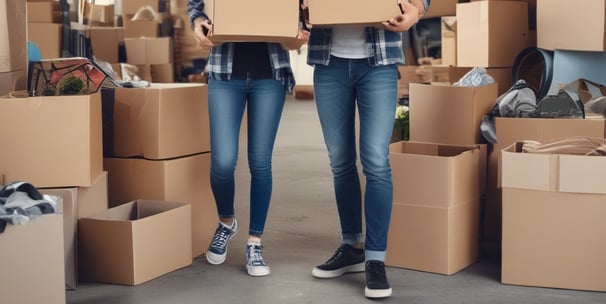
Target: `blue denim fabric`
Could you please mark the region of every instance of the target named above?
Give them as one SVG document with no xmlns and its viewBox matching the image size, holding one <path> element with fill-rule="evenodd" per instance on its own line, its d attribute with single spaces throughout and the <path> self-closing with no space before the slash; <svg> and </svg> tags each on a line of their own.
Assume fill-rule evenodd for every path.
<svg viewBox="0 0 606 304">
<path fill-rule="evenodd" d="M 271 163 L 274 144 L 285 101 L 285 88 L 279 81 L 271 79 L 247 79 L 226 81 L 210 79 L 208 87 L 211 148 L 211 185 L 220 217 L 234 217 L 235 180 L 234 175 L 238 156 L 240 127 L 245 109 L 247 109 L 247 126 L 248 162 L 251 175 L 250 206 L 250 216 L 249 235 L 262 235 L 264 230 L 272 192 L 272 168 Z"/>
<path fill-rule="evenodd" d="M 367 59 L 343 59 L 332 56 L 327 66 L 316 65 L 314 71 L 314 89 L 317 108 L 329 157 L 334 180 L 335 192 L 344 243 L 352 243 L 361 240 L 362 226 L 362 208 L 361 187 L 356 162 L 356 108 L 359 116 L 359 146 L 362 171 L 366 178 L 366 185 L 364 201 L 364 213 L 366 224 L 365 249 L 372 252 L 385 252 L 392 204 L 393 190 L 389 157 L 389 145 L 392 132 L 397 95 L 397 65 L 371 66 Z"/>
</svg>

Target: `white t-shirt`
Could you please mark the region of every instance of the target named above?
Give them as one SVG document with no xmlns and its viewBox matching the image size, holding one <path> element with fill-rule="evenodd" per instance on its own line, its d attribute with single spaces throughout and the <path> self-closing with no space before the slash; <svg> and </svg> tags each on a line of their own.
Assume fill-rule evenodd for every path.
<svg viewBox="0 0 606 304">
<path fill-rule="evenodd" d="M 342 58 L 353 59 L 361 59 L 370 57 L 370 53 L 366 46 L 365 39 L 365 28 L 358 26 L 338 26 L 332 28 L 332 36 L 331 55 Z"/>
</svg>

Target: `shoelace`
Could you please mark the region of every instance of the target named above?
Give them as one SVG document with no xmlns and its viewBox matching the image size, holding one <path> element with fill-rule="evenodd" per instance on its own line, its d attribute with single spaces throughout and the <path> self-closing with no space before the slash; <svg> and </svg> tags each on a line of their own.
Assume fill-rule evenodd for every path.
<svg viewBox="0 0 606 304">
<path fill-rule="evenodd" d="M 368 267 L 369 273 L 369 279 L 372 281 L 378 280 L 379 279 L 385 277 L 385 268 L 383 267 L 381 267 L 377 264 L 369 264 L 370 267 Z"/>
<path fill-rule="evenodd" d="M 251 265 L 256 266 L 264 266 L 266 265 L 262 256 L 262 253 L 263 247 L 259 245 L 252 245 L 248 253 L 249 255 L 249 260 Z"/>
<path fill-rule="evenodd" d="M 328 264 L 336 260 L 338 260 L 343 253 L 344 251 L 343 247 L 339 247 L 335 252 L 331 258 L 326 262 Z"/>
<path fill-rule="evenodd" d="M 226 245 L 227 241 L 228 238 L 231 233 L 231 231 L 225 227 L 221 226 L 219 228 L 212 241 L 212 247 L 223 247 Z"/>
</svg>

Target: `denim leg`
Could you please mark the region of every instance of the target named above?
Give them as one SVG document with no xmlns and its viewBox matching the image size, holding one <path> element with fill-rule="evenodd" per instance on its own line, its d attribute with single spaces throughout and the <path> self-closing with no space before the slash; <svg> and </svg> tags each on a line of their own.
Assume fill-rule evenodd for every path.
<svg viewBox="0 0 606 304">
<path fill-rule="evenodd" d="M 397 69 L 396 65 L 370 67 L 365 63 L 359 65 L 357 83 L 357 95 L 360 126 L 360 156 L 363 172 L 366 178 L 366 184 L 364 201 L 366 230 L 365 249 L 370 253 L 375 253 L 379 256 L 383 256 L 387 246 L 387 237 L 391 214 L 393 195 L 393 189 L 391 171 L 389 160 L 389 145 L 393 127 L 394 116 L 397 98 Z"/>
<path fill-rule="evenodd" d="M 355 87 L 350 75 L 350 66 L 348 60 L 332 57 L 329 66 L 316 66 L 314 70 L 314 88 L 316 104 L 324 139 L 328 152 L 333 177 L 335 196 L 343 240 L 346 243 L 362 242 L 362 209 L 361 190 L 356 161 L 357 157 L 355 140 Z"/>
<path fill-rule="evenodd" d="M 270 79 L 249 80 L 247 117 L 248 141 L 248 159 L 251 176 L 250 195 L 250 217 L 249 234 L 259 236 L 263 234 L 270 203 L 272 191 L 272 159 L 273 149 L 285 101 L 285 90 L 282 84 L 278 81 Z"/>
<path fill-rule="evenodd" d="M 210 79 L 208 87 L 211 155 L 210 176 L 211 187 L 214 195 L 219 217 L 234 217 L 234 210 L 235 180 L 234 176 L 238 155 L 240 127 L 246 103 L 246 80 L 239 80 L 223 81 Z"/>
</svg>

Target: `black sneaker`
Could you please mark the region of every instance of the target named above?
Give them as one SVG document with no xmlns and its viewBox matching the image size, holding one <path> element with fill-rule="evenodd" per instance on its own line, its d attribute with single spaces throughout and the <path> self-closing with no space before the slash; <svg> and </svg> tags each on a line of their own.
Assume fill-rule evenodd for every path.
<svg viewBox="0 0 606 304">
<path fill-rule="evenodd" d="M 365 296 L 368 298 L 385 298 L 391 296 L 392 290 L 387 280 L 384 262 L 375 260 L 371 260 L 366 262 L 365 271 L 366 275 L 366 279 Z"/>
<path fill-rule="evenodd" d="M 348 244 L 344 244 L 339 247 L 328 261 L 321 265 L 316 266 L 312 271 L 312 275 L 317 278 L 332 278 L 340 276 L 346 273 L 355 272 L 360 272 L 364 271 L 364 264 L 365 258 L 363 249 L 355 248 Z"/>
</svg>

